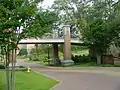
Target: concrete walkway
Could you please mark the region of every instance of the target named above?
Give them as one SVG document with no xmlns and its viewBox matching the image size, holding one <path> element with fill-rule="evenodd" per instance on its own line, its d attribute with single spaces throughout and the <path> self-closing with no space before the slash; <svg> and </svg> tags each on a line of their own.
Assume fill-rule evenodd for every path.
<svg viewBox="0 0 120 90">
<path fill-rule="evenodd" d="M 60 83 L 51 89 L 54 90 L 120 90 L 120 68 L 104 67 L 82 67 L 84 68 L 80 67 L 72 68 L 66 67 L 68 68 L 62 68 L 46 67 L 41 65 L 37 63 L 20 62 L 19 63 L 25 66 L 28 66 L 28 64 L 31 68 L 32 69 L 37 72 L 52 78 L 60 81 Z"/>
</svg>

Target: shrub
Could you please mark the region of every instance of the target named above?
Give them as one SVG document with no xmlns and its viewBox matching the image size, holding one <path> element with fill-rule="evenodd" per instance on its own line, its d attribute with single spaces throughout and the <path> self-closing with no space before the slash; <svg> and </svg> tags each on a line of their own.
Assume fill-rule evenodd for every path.
<svg viewBox="0 0 120 90">
<path fill-rule="evenodd" d="M 74 55 L 76 56 L 72 56 L 72 59 L 75 63 L 76 64 L 82 63 L 95 62 L 95 60 L 93 60 L 89 57 L 91 56 L 87 56 L 83 55 L 84 56 L 78 55 Z"/>
<path fill-rule="evenodd" d="M 77 51 L 88 50 L 88 46 L 80 46 L 72 45 L 72 51 Z"/>
<path fill-rule="evenodd" d="M 23 66 L 19 66 L 19 68 L 26 68 Z"/>
<path fill-rule="evenodd" d="M 20 49 L 19 54 L 17 55 L 23 56 L 21 55 L 26 55 L 27 57 L 28 51 L 27 53 L 27 49 Z"/>
<path fill-rule="evenodd" d="M 4 65 L 0 63 L 0 69 L 5 69 L 5 66 Z"/>
<path fill-rule="evenodd" d="M 43 61 L 48 59 L 48 49 L 49 51 L 49 57 L 52 51 L 52 47 L 51 47 L 47 45 L 43 45 L 45 44 L 41 45 L 37 47 L 32 49 L 30 53 L 29 59 L 35 61 Z"/>
<path fill-rule="evenodd" d="M 34 54 L 30 56 L 29 55 L 29 60 L 36 61 L 43 61 L 47 59 L 48 58 L 47 54 Z"/>
</svg>

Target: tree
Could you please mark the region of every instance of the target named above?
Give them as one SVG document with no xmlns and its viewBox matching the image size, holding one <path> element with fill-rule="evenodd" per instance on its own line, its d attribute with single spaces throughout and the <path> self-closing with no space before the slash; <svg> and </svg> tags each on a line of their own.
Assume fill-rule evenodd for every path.
<svg viewBox="0 0 120 90">
<path fill-rule="evenodd" d="M 54 10 L 55 10 L 55 11 L 59 16 L 61 22 L 64 23 L 66 22 L 64 21 L 69 21 L 70 25 L 72 23 L 73 24 L 77 24 L 78 20 L 79 20 L 87 13 L 87 9 L 90 4 L 90 2 L 93 0 L 55 0 L 54 3 L 51 8 Z"/>
<path fill-rule="evenodd" d="M 112 21 L 110 25 L 110 29 L 114 29 L 116 33 L 117 33 L 113 39 L 112 39 L 115 45 L 119 47 L 120 47 L 120 29 L 119 31 L 120 27 L 119 28 L 120 24 L 120 1 L 118 0 L 119 1 L 114 4 L 115 11 L 114 9 L 115 13 L 114 17 L 115 15 L 115 17 L 113 21 Z"/>
<path fill-rule="evenodd" d="M 73 5 L 71 0 L 55 0 L 54 3 L 51 8 L 59 15 L 59 23 L 62 24 L 60 23 L 64 24 L 68 21 L 72 23 L 75 23 L 75 18 L 73 17 L 74 15 L 75 10 L 74 5 Z"/>
<path fill-rule="evenodd" d="M 86 43 L 90 44 L 90 48 L 94 49 L 97 57 L 97 61 L 99 65 L 101 62 L 101 56 L 105 51 L 106 53 L 107 49 L 111 43 L 113 41 L 118 40 L 120 40 L 116 38 L 118 38 L 119 26 L 119 22 L 118 24 L 119 18 L 118 20 L 119 14 L 118 15 L 119 9 L 119 1 L 111 0 L 67 0 L 59 1 L 61 0 L 56 0 L 54 4 L 52 5 L 57 7 L 58 11 L 63 11 L 66 13 L 62 13 L 67 17 L 69 17 L 70 23 L 74 23 L 77 24 L 78 27 L 82 36 L 82 40 Z M 63 2 L 64 1 L 67 3 L 63 4 Z M 70 13 L 71 7 L 73 11 L 71 11 Z M 72 19 L 73 17 L 74 19 L 74 20 Z M 75 22 L 72 21 L 76 20 L 75 21 Z"/>
<path fill-rule="evenodd" d="M 37 38 L 44 34 L 46 32 L 50 31 L 52 25 L 57 18 L 56 14 L 53 12 L 46 10 L 41 9 L 43 8 L 37 8 L 39 3 L 42 1 L 40 0 L 0 0 L 0 45 L 3 51 L 4 50 L 6 53 L 6 59 L 5 64 L 6 62 L 6 67 L 7 85 L 7 90 L 14 90 L 14 80 L 15 68 L 16 56 L 15 58 L 17 44 L 18 44 L 21 39 L 29 37 L 33 37 Z M 9 66 L 10 62 L 12 63 L 11 71 L 11 75 Z"/>
<path fill-rule="evenodd" d="M 115 19 L 115 9 L 113 5 L 116 3 L 111 0 L 105 0 L 107 1 L 97 0 L 98 1 L 93 0 L 93 2 L 92 6 L 89 7 L 87 12 L 86 17 L 82 18 L 84 19 L 80 21 L 81 26 L 80 24 L 80 26 L 83 38 L 84 41 L 91 44 L 90 48 L 91 47 L 95 52 L 97 57 L 97 60 L 98 64 L 101 64 L 101 56 L 102 54 L 107 52 L 107 49 L 113 40 L 113 38 L 117 36 L 117 33 L 115 29 L 110 26 L 114 26 L 113 23 L 113 22 Z"/>
</svg>

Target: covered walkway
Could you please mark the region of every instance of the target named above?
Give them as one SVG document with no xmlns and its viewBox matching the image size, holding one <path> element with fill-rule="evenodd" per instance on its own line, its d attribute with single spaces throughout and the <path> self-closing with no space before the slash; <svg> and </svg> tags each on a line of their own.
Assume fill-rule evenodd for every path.
<svg viewBox="0 0 120 90">
<path fill-rule="evenodd" d="M 53 51 L 52 49 L 53 53 L 52 64 L 59 64 L 60 63 L 66 65 L 71 65 L 75 63 L 71 60 L 71 54 L 72 56 L 71 49 L 71 44 L 83 44 L 83 41 L 81 41 L 78 39 L 72 39 L 71 37 L 70 30 L 70 26 L 69 25 L 65 25 L 64 27 L 64 31 L 63 38 L 60 38 L 56 37 L 49 39 L 51 38 L 47 39 L 25 39 L 20 41 L 19 44 L 52 44 Z M 58 54 L 58 44 L 63 44 L 61 45 L 63 49 L 62 52 L 63 50 L 63 56 L 64 58 L 62 59 L 65 59 L 60 62 L 60 60 Z M 56 36 L 58 36 L 57 34 Z"/>
</svg>

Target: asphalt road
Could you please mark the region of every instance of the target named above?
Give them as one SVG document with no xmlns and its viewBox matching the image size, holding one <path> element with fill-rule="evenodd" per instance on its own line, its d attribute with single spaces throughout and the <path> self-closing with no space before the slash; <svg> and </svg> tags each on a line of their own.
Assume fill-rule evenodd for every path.
<svg viewBox="0 0 120 90">
<path fill-rule="evenodd" d="M 49 71 L 51 72 L 47 71 L 42 71 L 42 73 L 48 76 L 58 80 L 61 82 L 52 89 L 53 90 L 120 90 L 120 77 L 116 76 L 111 76 L 103 74 L 91 73 L 87 72 L 89 73 L 81 72 L 59 72 Z"/>
<path fill-rule="evenodd" d="M 43 66 L 38 63 L 29 63 L 21 61 L 22 62 L 17 62 L 21 65 L 26 66 L 30 66 L 31 68 L 32 69 L 37 72 L 47 76 L 49 77 L 57 80 L 61 82 L 60 83 L 51 89 L 54 90 L 120 90 L 120 68 L 112 68 L 106 67 L 108 68 L 102 67 L 104 68 L 99 67 L 95 67 L 89 68 L 90 67 L 78 68 L 80 67 L 76 68 L 55 68 L 47 67 Z"/>
</svg>

